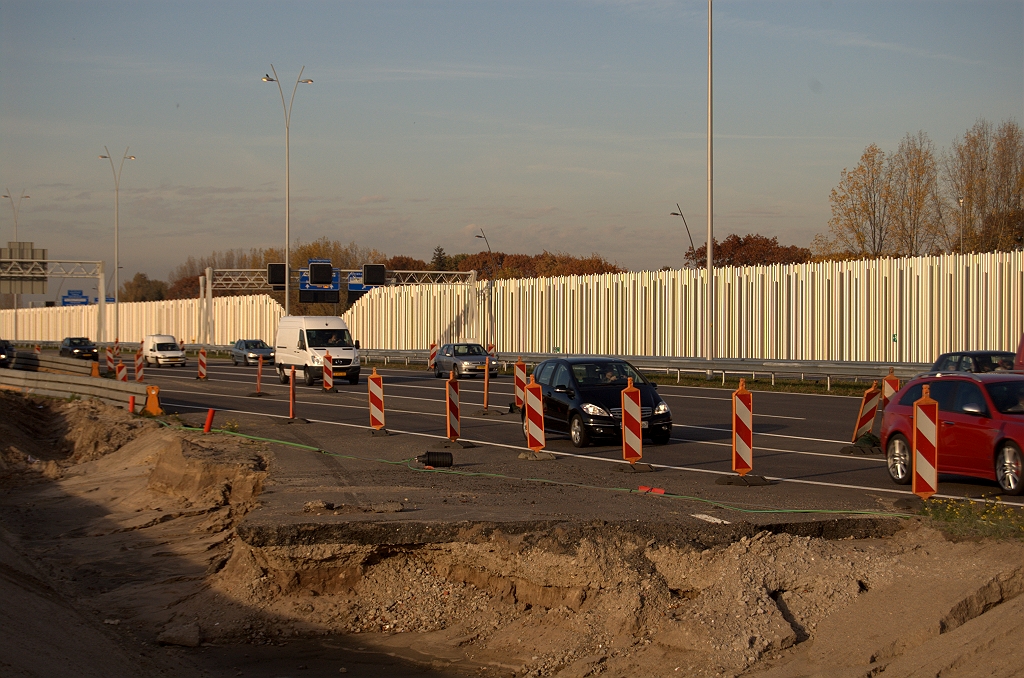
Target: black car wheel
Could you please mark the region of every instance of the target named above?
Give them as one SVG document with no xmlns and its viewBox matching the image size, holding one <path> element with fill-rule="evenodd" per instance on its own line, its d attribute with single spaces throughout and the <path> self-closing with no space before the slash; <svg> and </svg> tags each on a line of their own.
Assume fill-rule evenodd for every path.
<svg viewBox="0 0 1024 678">
<path fill-rule="evenodd" d="M 236 357 L 232 356 L 232 361 L 234 366 L 238 366 L 238 362 Z"/>
<path fill-rule="evenodd" d="M 569 427 L 571 440 L 573 445 L 578 448 L 582 448 L 588 446 L 591 442 L 590 437 L 585 427 L 581 416 L 577 414 L 572 417 Z"/>
<path fill-rule="evenodd" d="M 279 380 L 281 384 L 288 384 L 290 380 L 290 376 L 283 366 L 278 368 Z"/>
<path fill-rule="evenodd" d="M 349 383 L 353 385 L 357 385 L 359 382 L 359 376 L 360 375 L 356 374 L 354 375 L 349 377 L 348 379 Z"/>
<path fill-rule="evenodd" d="M 910 484 L 912 477 L 912 463 L 910 446 L 906 438 L 899 434 L 895 434 L 888 440 L 886 456 L 887 466 L 890 477 L 896 484 L 903 485 Z"/>
<path fill-rule="evenodd" d="M 1014 496 L 1019 495 L 1024 491 L 1024 483 L 1022 483 L 1022 473 L 1024 473 L 1021 451 L 1014 443 L 1007 441 L 1002 444 L 996 456 L 995 467 L 996 477 L 1003 494 Z"/>
</svg>

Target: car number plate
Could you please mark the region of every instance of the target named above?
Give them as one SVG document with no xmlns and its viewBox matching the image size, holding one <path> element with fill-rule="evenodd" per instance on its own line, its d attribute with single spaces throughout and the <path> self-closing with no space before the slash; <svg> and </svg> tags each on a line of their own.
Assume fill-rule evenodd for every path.
<svg viewBox="0 0 1024 678">
<path fill-rule="evenodd" d="M 647 421 L 642 421 L 641 424 L 641 428 L 643 429 L 647 429 L 649 426 L 649 422 Z"/>
</svg>

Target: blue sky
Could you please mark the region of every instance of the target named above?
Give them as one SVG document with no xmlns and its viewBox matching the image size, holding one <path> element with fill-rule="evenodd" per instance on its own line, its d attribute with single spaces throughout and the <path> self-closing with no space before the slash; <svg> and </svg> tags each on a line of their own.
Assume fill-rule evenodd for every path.
<svg viewBox="0 0 1024 678">
<path fill-rule="evenodd" d="M 19 238 L 49 249 L 51 257 L 113 261 L 113 179 L 108 162 L 97 158 L 106 144 L 118 159 L 126 146 L 138 159 L 125 165 L 120 195 L 122 281 L 138 270 L 162 278 L 188 255 L 235 247 L 280 246 L 284 238 L 284 122 L 278 88 L 259 79 L 275 65 L 288 95 L 302 65 L 314 84 L 299 86 L 291 126 L 292 239 L 308 241 L 322 236 L 428 260 L 436 244 L 450 253 L 480 250 L 473 233 L 484 227 L 495 251 L 601 254 L 629 269 L 679 267 L 688 243 L 680 222 L 669 215 L 680 202 L 699 246 L 706 230 L 706 80 L 707 4 L 701 1 L 453 2 L 61 2 L 0 0 L 0 187 L 29 193 L 19 212 Z M 870 142 L 892 151 L 904 135 L 922 130 L 942 149 L 979 119 L 1024 121 L 1024 1 L 928 1 L 718 0 L 714 5 L 715 235 L 758 232 L 803 246 L 827 226 L 829 191 Z M 0 242 L 13 239 L 10 204 L 0 210 Z"/>
</svg>

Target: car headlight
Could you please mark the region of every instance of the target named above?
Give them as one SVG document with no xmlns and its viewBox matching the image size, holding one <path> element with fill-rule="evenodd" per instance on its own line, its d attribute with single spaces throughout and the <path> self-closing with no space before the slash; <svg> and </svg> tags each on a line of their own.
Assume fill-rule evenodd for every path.
<svg viewBox="0 0 1024 678">
<path fill-rule="evenodd" d="M 589 403 L 584 403 L 581 408 L 586 414 L 593 416 L 602 416 L 607 417 L 611 416 L 605 409 L 599 406 Z"/>
<path fill-rule="evenodd" d="M 249 353 L 247 356 L 247 357 L 252 358 L 256 358 L 258 357 L 257 354 L 253 353 Z"/>
<path fill-rule="evenodd" d="M 322 360 L 320 356 L 319 355 L 314 353 L 311 357 L 311 363 L 314 365 L 320 365 L 322 364 Z"/>
<path fill-rule="evenodd" d="M 670 413 L 669 407 L 665 401 L 661 401 L 654 409 L 653 414 L 666 414 Z"/>
<path fill-rule="evenodd" d="M 73 349 L 73 353 L 79 353 L 80 351 L 80 349 Z"/>
</svg>

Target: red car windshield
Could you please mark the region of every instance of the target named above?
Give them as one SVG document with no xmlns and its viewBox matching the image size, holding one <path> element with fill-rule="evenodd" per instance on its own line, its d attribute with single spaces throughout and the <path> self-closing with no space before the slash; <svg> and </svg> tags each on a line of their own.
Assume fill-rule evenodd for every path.
<svg viewBox="0 0 1024 678">
<path fill-rule="evenodd" d="M 986 384 L 986 388 L 997 410 L 1004 414 L 1024 414 L 1024 380 L 990 383 Z"/>
</svg>

